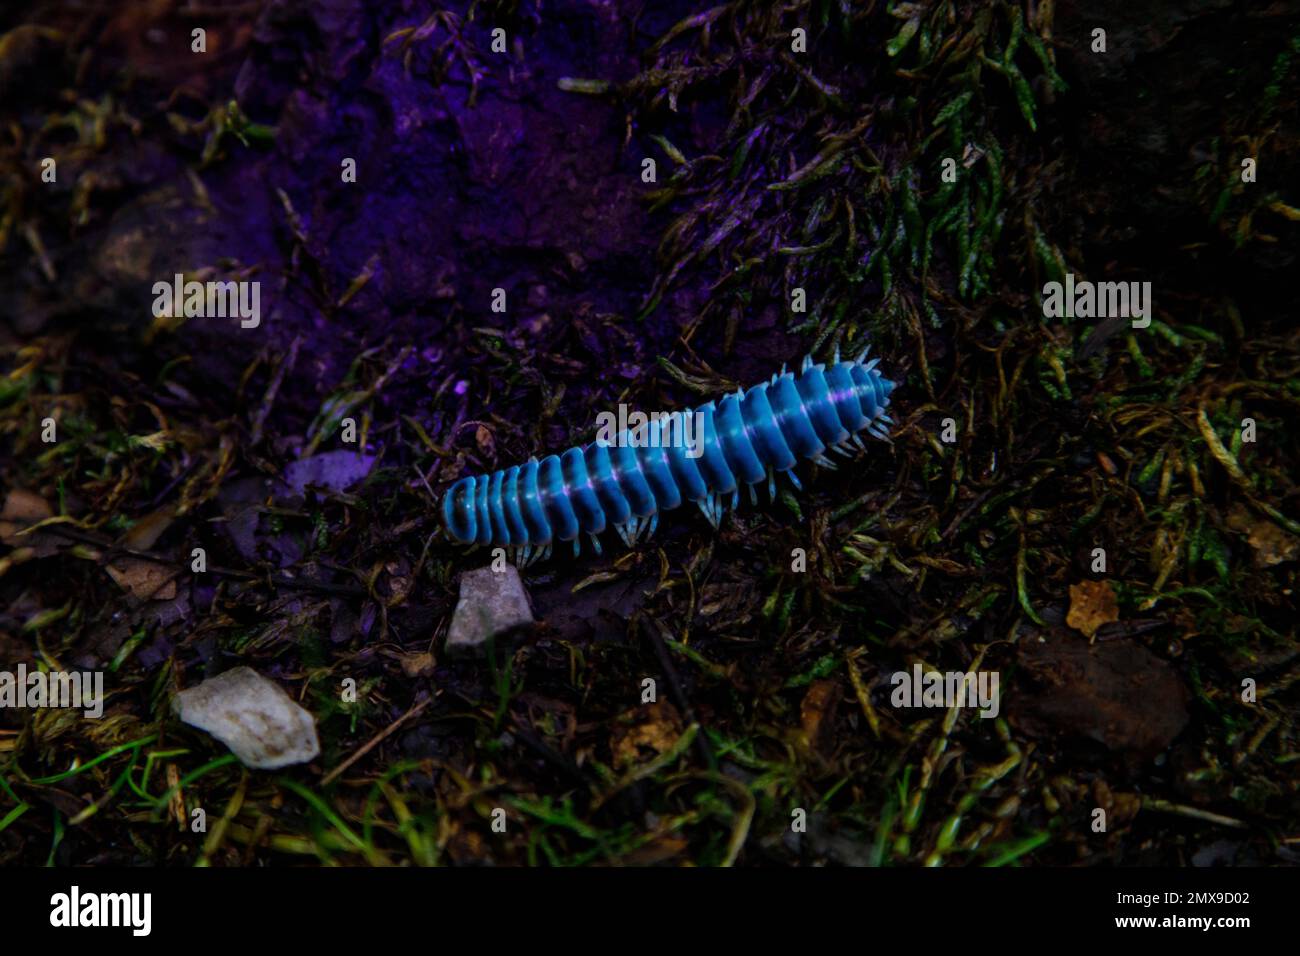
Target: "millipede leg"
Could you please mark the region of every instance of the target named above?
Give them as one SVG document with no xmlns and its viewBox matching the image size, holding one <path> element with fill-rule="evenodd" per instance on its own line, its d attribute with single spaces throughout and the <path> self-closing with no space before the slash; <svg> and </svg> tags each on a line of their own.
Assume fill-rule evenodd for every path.
<svg viewBox="0 0 1300 956">
<path fill-rule="evenodd" d="M 601 555 L 603 553 L 599 538 L 593 533 L 588 532 L 589 537 L 593 546 L 594 550 L 597 555 Z"/>
<path fill-rule="evenodd" d="M 797 490 L 802 490 L 802 486 L 793 469 L 791 469 L 785 473 L 796 489 Z"/>
<path fill-rule="evenodd" d="M 580 538 L 576 536 L 573 540 L 573 555 L 576 559 L 580 554 Z"/>
<path fill-rule="evenodd" d="M 775 501 L 776 493 L 776 476 L 774 471 L 769 469 L 768 474 L 768 481 L 769 501 Z"/>
<path fill-rule="evenodd" d="M 712 495 L 696 500 L 696 505 L 709 522 L 716 528 L 717 524 L 712 509 Z"/>
</svg>

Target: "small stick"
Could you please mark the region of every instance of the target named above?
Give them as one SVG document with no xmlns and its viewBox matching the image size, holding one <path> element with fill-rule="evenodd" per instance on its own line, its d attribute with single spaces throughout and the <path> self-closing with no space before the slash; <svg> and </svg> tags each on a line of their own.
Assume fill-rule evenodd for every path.
<svg viewBox="0 0 1300 956">
<path fill-rule="evenodd" d="M 658 629 L 658 622 L 649 623 L 641 616 L 641 628 L 649 637 L 669 685 L 670 694 L 689 724 L 699 724 L 698 720 L 680 682 L 664 640 Z M 716 760 L 704 734 L 700 733 L 696 735 L 695 742 L 700 754 L 710 769 L 717 770 Z"/>
<path fill-rule="evenodd" d="M 325 593 L 358 597 L 368 597 L 368 592 L 362 588 L 305 578 L 294 578 L 283 575 L 261 575 L 254 572 L 209 565 L 207 569 L 208 573 L 250 581 L 265 581 L 280 587 L 320 591 Z M 106 557 L 127 556 L 183 571 L 185 565 L 169 557 L 154 552 L 137 550 L 120 546 L 67 526 L 55 524 L 44 527 L 39 531 L 54 533 L 69 539 L 101 549 Z"/>
<path fill-rule="evenodd" d="M 1241 829 L 1248 829 L 1249 825 L 1244 821 L 1192 807 L 1175 803 L 1162 799 L 1149 797 L 1142 799 L 1141 809 L 1166 812 L 1221 825 Z"/>
<path fill-rule="evenodd" d="M 322 787 L 328 785 L 376 746 L 398 729 L 404 723 L 424 710 L 434 698 L 426 698 L 411 708 L 362 746 L 323 778 L 321 782 Z"/>
</svg>

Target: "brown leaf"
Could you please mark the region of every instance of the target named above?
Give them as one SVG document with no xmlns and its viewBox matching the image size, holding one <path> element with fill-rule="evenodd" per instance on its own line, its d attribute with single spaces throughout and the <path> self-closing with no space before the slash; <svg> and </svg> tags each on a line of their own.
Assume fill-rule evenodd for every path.
<svg viewBox="0 0 1300 956">
<path fill-rule="evenodd" d="M 689 845 L 689 841 L 682 837 L 674 835 L 666 835 L 650 842 L 632 851 L 623 857 L 621 861 L 624 865 L 637 866 L 648 866 L 664 862 L 681 854 Z"/>
<path fill-rule="evenodd" d="M 1109 581 L 1084 581 L 1070 587 L 1070 607 L 1066 622 L 1071 627 L 1081 632 L 1091 639 L 1095 633 L 1102 625 L 1119 620 L 1118 606 L 1116 597 Z"/>
<path fill-rule="evenodd" d="M 189 819 L 186 811 L 183 793 L 180 783 L 181 778 L 179 770 L 176 764 L 169 762 L 166 766 L 166 775 L 168 788 L 172 795 L 169 801 L 169 813 L 177 822 L 183 833 L 188 828 Z"/>
<path fill-rule="evenodd" d="M 395 607 L 406 601 L 413 584 L 413 579 L 410 575 L 408 564 L 404 561 L 391 561 L 384 566 L 388 574 L 388 584 L 391 595 L 387 603 L 387 607 Z"/>
<path fill-rule="evenodd" d="M 652 752 L 656 756 L 669 750 L 679 738 L 682 732 L 680 721 L 676 709 L 669 703 L 661 701 L 629 712 L 624 718 L 637 722 L 630 726 L 619 726 L 615 729 L 613 742 L 614 762 L 616 766 L 627 766 L 641 762 L 644 758 L 642 748 Z"/>
<path fill-rule="evenodd" d="M 1257 517 L 1245 506 L 1239 504 L 1234 507 L 1227 520 L 1228 526 L 1233 530 L 1246 534 L 1249 545 L 1254 551 L 1254 562 L 1257 567 L 1268 567 L 1296 559 L 1300 552 L 1300 538 L 1284 531 L 1271 521 Z"/>
<path fill-rule="evenodd" d="M 142 518 L 120 537 L 117 543 L 123 547 L 138 551 L 149 551 L 174 520 L 176 507 L 170 505 L 159 509 Z"/>
<path fill-rule="evenodd" d="M 814 680 L 803 698 L 801 706 L 801 718 L 804 741 L 809 748 L 816 749 L 829 724 L 827 718 L 832 716 L 842 693 L 838 681 L 827 679 Z"/>
<path fill-rule="evenodd" d="M 6 497 L 0 519 L 30 524 L 53 516 L 53 511 L 47 502 L 40 496 L 27 490 L 15 488 L 10 491 Z"/>
<path fill-rule="evenodd" d="M 413 678 L 431 675 L 435 668 L 435 657 L 427 651 L 402 655 L 399 659 L 404 674 L 409 678 Z"/>
<path fill-rule="evenodd" d="M 32 492 L 15 488 L 10 491 L 6 497 L 0 516 L 0 541 L 9 545 L 30 544 L 30 542 L 15 538 L 17 532 L 28 526 L 53 516 L 53 511 L 43 498 Z"/>
<path fill-rule="evenodd" d="M 158 600 L 170 600 L 175 598 L 177 591 L 175 580 L 176 571 L 169 567 L 150 561 L 128 557 L 113 559 L 105 568 L 108 573 L 118 585 L 138 600 L 146 600 L 152 598 Z"/>
<path fill-rule="evenodd" d="M 40 531 L 29 534 L 20 534 L 25 528 L 52 517 L 53 511 L 47 502 L 39 495 L 22 489 L 13 489 L 7 495 L 0 516 L 0 542 L 17 549 L 6 561 L 0 572 L 7 571 L 9 565 L 21 563 L 29 559 L 48 557 L 58 552 L 58 539 L 53 535 Z"/>
</svg>

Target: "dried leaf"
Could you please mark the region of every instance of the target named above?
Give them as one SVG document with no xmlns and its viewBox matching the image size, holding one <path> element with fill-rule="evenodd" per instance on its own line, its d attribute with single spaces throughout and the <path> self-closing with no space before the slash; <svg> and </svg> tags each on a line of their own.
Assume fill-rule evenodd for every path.
<svg viewBox="0 0 1300 956">
<path fill-rule="evenodd" d="M 615 730 L 613 745 L 614 765 L 624 767 L 639 763 L 645 758 L 641 748 L 645 748 L 657 756 L 670 750 L 680 737 L 682 732 L 681 723 L 675 708 L 670 704 L 662 701 L 631 712 L 629 716 L 638 722 L 629 727 L 621 726 Z"/>
<path fill-rule="evenodd" d="M 33 492 L 15 488 L 10 491 L 6 497 L 0 517 L 0 541 L 7 545 L 32 544 L 31 539 L 17 539 L 16 534 L 24 528 L 53 516 L 53 511 L 45 500 Z"/>
<path fill-rule="evenodd" d="M 409 678 L 413 678 L 430 676 L 434 671 L 436 663 L 434 656 L 428 651 L 403 655 L 399 660 L 404 674 Z"/>
<path fill-rule="evenodd" d="M 1110 582 L 1106 581 L 1085 581 L 1070 587 L 1070 607 L 1067 617 L 1067 625 L 1079 631 L 1091 639 L 1096 632 L 1102 625 L 1119 620 L 1118 603 Z"/>
<path fill-rule="evenodd" d="M 810 684 L 801 704 L 801 722 L 804 741 L 809 748 L 816 749 L 830 722 L 828 718 L 832 716 L 841 696 L 840 684 L 833 679 L 818 679 Z"/>
<path fill-rule="evenodd" d="M 129 557 L 115 558 L 105 568 L 107 572 L 118 585 L 138 600 L 171 600 L 175 598 L 177 591 L 175 580 L 176 570 L 167 566 L 151 561 Z"/>
<path fill-rule="evenodd" d="M 118 545 L 137 551 L 149 551 L 174 520 L 176 512 L 174 506 L 166 506 L 143 517 L 119 538 Z"/>
<path fill-rule="evenodd" d="M 1231 529 L 1247 535 L 1248 543 L 1255 553 L 1254 558 L 1257 567 L 1267 567 L 1295 560 L 1300 553 L 1300 537 L 1285 532 L 1272 522 L 1257 518 L 1246 506 L 1236 505 L 1226 521 Z"/>
</svg>

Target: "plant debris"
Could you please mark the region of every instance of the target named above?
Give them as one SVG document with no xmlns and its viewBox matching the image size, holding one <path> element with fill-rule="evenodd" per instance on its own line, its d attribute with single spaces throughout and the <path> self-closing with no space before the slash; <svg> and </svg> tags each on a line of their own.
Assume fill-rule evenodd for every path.
<svg viewBox="0 0 1300 956">
<path fill-rule="evenodd" d="M 1285 5 L 1184 4 L 1106 13 L 1110 53 L 1091 52 L 1096 12 L 1071 2 L 630 3 L 308 0 L 194 5 L 42 0 L 0 8 L 0 670 L 100 671 L 107 691 L 99 720 L 72 709 L 0 710 L 0 865 L 1154 865 L 1225 859 L 1275 865 L 1300 861 L 1300 646 L 1297 642 L 1300 442 L 1298 37 Z M 819 362 L 869 343 L 898 381 L 892 437 L 836 469 L 800 469 L 802 491 L 740 508 L 716 530 L 685 508 L 666 513 L 653 539 L 497 574 L 441 532 L 441 495 L 453 481 L 591 440 L 599 412 L 683 408 L 812 356 Z M 174 704 L 242 679 L 287 734 L 226 747 L 176 718 Z M 912 671 L 997 674 L 1000 711 L 892 705 L 892 676 Z M 1045 315 L 1045 286 L 1067 280 L 1150 283 L 1150 319 Z M 261 283 L 259 321 L 152 307 L 154 282 Z M 504 587 L 514 610 L 470 628 L 471 604 Z M 223 821 L 203 835 L 181 825 L 198 808 Z M 509 627 L 478 655 L 447 653 Z M 209 53 L 191 51 L 191 29 L 204 25 Z"/>
</svg>

